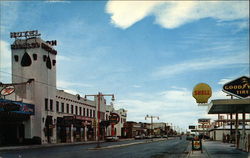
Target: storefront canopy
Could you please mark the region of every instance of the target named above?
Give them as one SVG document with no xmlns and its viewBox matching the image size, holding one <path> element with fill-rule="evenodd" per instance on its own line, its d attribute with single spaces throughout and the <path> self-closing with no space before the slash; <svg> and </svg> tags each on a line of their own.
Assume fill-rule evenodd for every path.
<svg viewBox="0 0 250 158">
<path fill-rule="evenodd" d="M 32 104 L 25 103 L 16 101 L 9 100 L 0 98 L 0 111 L 5 112 L 12 112 L 24 114 L 34 115 L 35 111 L 35 106 Z"/>
<path fill-rule="evenodd" d="M 224 99 L 212 100 L 209 106 L 208 107 L 208 114 L 224 114 L 237 113 L 235 112 L 241 113 L 245 112 L 246 113 L 250 113 L 250 98 L 246 98 L 248 99 Z"/>
</svg>

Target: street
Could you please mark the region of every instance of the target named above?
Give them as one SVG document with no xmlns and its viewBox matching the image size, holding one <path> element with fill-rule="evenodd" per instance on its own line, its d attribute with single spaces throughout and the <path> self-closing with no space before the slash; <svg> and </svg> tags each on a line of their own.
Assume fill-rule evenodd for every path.
<svg viewBox="0 0 250 158">
<path fill-rule="evenodd" d="M 29 149 L 16 151 L 12 151 L 0 152 L 0 158 L 45 158 L 43 157 L 50 158 L 72 158 L 70 157 L 79 158 L 108 158 L 112 157 L 117 158 L 117 157 L 122 158 L 161 158 L 166 157 L 171 158 L 182 157 L 186 157 L 188 153 L 186 150 L 188 146 L 189 142 L 184 139 L 179 140 L 179 136 L 175 138 L 165 139 L 160 139 L 156 140 L 155 138 L 152 143 L 150 139 L 136 140 L 131 140 L 119 142 L 109 142 L 101 143 L 101 147 L 103 147 L 106 149 L 100 148 L 102 149 L 95 149 L 96 144 L 77 145 L 69 146 L 64 146 L 44 148 L 33 149 Z M 128 144 L 127 146 L 117 147 L 118 143 L 120 145 Z M 139 144 L 130 144 L 132 143 L 141 143 Z M 111 147 L 107 148 L 104 147 Z"/>
</svg>

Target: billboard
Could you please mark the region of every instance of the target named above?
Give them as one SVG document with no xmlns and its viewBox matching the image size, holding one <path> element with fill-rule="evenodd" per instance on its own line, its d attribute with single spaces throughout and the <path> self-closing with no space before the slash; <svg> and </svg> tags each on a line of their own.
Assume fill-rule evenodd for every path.
<svg viewBox="0 0 250 158">
<path fill-rule="evenodd" d="M 207 84 L 204 83 L 200 83 L 198 84 L 193 88 L 193 92 L 192 94 L 194 98 L 195 98 L 197 103 L 207 103 L 209 98 L 212 96 L 212 91 L 211 87 Z"/>
<path fill-rule="evenodd" d="M 223 86 L 223 92 L 230 94 L 239 98 L 245 98 L 250 97 L 250 78 L 245 76 L 243 76 L 227 83 Z"/>
</svg>

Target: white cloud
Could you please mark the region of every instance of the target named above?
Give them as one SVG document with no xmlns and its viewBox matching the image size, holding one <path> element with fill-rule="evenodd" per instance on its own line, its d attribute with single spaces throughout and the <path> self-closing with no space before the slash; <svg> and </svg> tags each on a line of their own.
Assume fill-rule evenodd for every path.
<svg viewBox="0 0 250 158">
<path fill-rule="evenodd" d="M 4 69 L 5 68 L 10 68 L 11 66 L 11 55 L 10 44 L 8 42 L 1 40 L 0 43 L 0 67 Z"/>
<path fill-rule="evenodd" d="M 204 18 L 213 18 L 222 21 L 241 19 L 249 17 L 249 1 L 142 1 L 109 1 L 106 6 L 106 12 L 111 14 L 111 23 L 118 27 L 125 29 L 131 26 L 137 22 L 150 15 L 155 15 L 155 22 L 165 28 L 169 28 L 170 29 L 175 28 L 187 23 Z"/>
<path fill-rule="evenodd" d="M 57 81 L 57 86 L 59 87 L 68 88 L 73 86 L 84 87 L 92 87 L 92 85 L 88 84 L 73 82 L 63 81 L 61 80 L 59 81 Z"/>
<path fill-rule="evenodd" d="M 163 3 L 164 2 L 154 1 L 142 1 L 144 2 L 136 1 L 109 1 L 107 4 L 106 9 L 107 13 L 112 14 L 111 19 L 111 23 L 118 27 L 124 28 L 124 29 L 129 27 L 138 21 L 142 19 L 149 14 L 152 10 L 152 9 L 158 5 Z"/>
<path fill-rule="evenodd" d="M 235 66 L 233 65 L 237 66 L 240 64 L 248 64 L 247 55 L 247 53 L 241 53 L 236 56 L 222 57 L 216 56 L 218 57 L 210 58 L 212 57 L 196 60 L 198 59 L 194 60 L 188 61 L 173 65 L 169 65 L 160 67 L 155 70 L 152 74 L 152 76 L 158 79 L 160 78 L 164 78 L 168 77 L 185 72 L 191 71 L 198 70 L 212 69 L 224 66 L 230 66 L 228 65 Z"/>
<path fill-rule="evenodd" d="M 218 83 L 219 85 L 223 85 L 228 82 L 233 80 L 231 79 L 221 79 Z"/>
</svg>

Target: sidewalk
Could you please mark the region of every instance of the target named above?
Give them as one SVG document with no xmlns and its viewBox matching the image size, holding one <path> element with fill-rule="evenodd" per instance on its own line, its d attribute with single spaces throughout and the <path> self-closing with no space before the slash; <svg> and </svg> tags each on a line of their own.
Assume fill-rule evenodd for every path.
<svg viewBox="0 0 250 158">
<path fill-rule="evenodd" d="M 190 150 L 190 151 L 187 157 L 190 158 L 218 158 L 216 157 L 225 158 L 246 158 L 250 157 L 250 153 L 239 150 L 234 147 L 233 144 L 225 143 L 218 141 L 204 141 L 202 142 L 203 146 L 203 153 L 200 152 L 202 151 L 193 151 L 192 153 L 191 146 L 191 142 L 189 146 Z"/>
<path fill-rule="evenodd" d="M 15 146 L 12 146 L 0 147 L 0 152 L 3 151 L 19 150 L 28 149 L 42 148 L 53 147 L 63 146 L 78 145 L 91 144 L 95 144 L 98 142 L 96 141 L 88 141 L 84 142 L 80 142 L 66 143 L 48 144 L 34 145 Z M 128 139 L 120 139 L 117 141 L 122 141 L 131 140 L 130 138 Z M 100 143 L 101 143 L 106 141 L 100 141 Z"/>
</svg>

